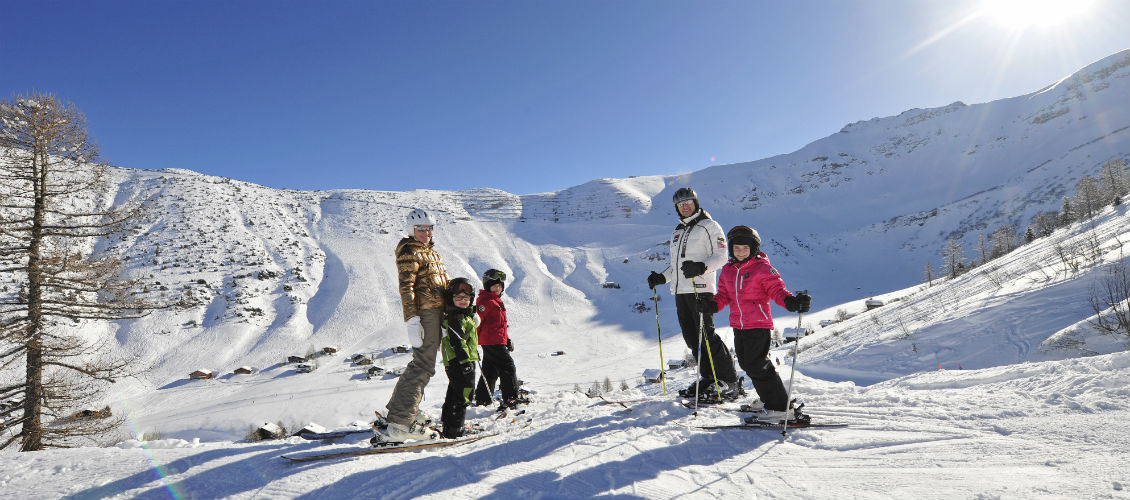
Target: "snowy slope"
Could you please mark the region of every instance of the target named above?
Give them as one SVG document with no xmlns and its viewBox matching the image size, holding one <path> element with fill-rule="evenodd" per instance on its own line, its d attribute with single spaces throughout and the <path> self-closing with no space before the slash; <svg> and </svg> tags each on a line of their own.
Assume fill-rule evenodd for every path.
<svg viewBox="0 0 1130 500">
<path fill-rule="evenodd" d="M 1130 441 L 1129 407 L 1130 353 L 963 371 L 930 371 L 864 387 L 798 376 L 797 387 L 818 419 L 851 424 L 847 429 L 794 430 L 782 441 L 777 431 L 699 430 L 698 425 L 735 422 L 733 414 L 704 409 L 696 419 L 689 410 L 664 397 L 631 406 L 599 405 L 577 393 L 557 392 L 543 396 L 523 416 L 534 420 L 497 425 L 503 435 L 460 447 L 428 452 L 291 464 L 277 456 L 289 452 L 342 450 L 363 444 L 362 436 L 324 445 L 295 439 L 254 443 L 206 442 L 170 438 L 146 442 L 126 441 L 115 447 L 0 455 L 0 498 L 34 499 L 222 498 L 231 499 L 288 498 L 316 499 L 441 498 L 880 498 L 950 499 L 955 498 L 1046 499 L 1126 498 L 1130 477 L 1124 466 Z M 299 404 L 311 402 L 298 390 L 286 395 Z M 635 397 L 638 390 L 611 396 Z M 673 379 L 685 384 L 687 372 Z"/>
<path fill-rule="evenodd" d="M 125 239 L 103 247 L 128 256 L 134 271 L 173 297 L 186 290 L 192 295 L 184 308 L 117 326 L 119 343 L 153 369 L 139 390 L 164 386 L 201 367 L 227 371 L 244 364 L 268 369 L 288 357 L 332 345 L 347 353 L 381 350 L 403 342 L 391 250 L 405 231 L 402 217 L 412 207 L 428 207 L 440 220 L 436 240 L 452 275 L 475 277 L 491 266 L 508 272 L 510 317 L 526 356 L 564 349 L 606 363 L 615 378 L 635 376 L 651 362 L 609 359 L 606 353 L 650 345 L 653 314 L 632 312 L 651 297 L 642 277 L 663 266 L 674 215 L 668 202 L 671 192 L 684 184 L 696 187 L 705 207 L 727 228 L 743 222 L 759 229 L 772 260 L 792 288 L 810 290 L 818 307 L 914 286 L 927 262 L 937 264 L 946 238 L 959 237 L 968 245 L 1008 221 L 1022 228 L 1037 211 L 1056 210 L 1082 174 L 1094 175 L 1104 160 L 1130 156 L 1130 51 L 1113 55 L 1039 92 L 994 103 L 920 110 L 853 124 L 794 153 L 745 164 L 714 167 L 685 176 L 598 180 L 558 192 L 519 196 L 484 187 L 460 192 L 282 191 L 186 171 L 121 171 L 119 199 L 153 197 L 157 209 Z M 571 387 L 572 374 L 548 371 L 543 378 Z M 661 320 L 669 334 L 676 329 L 672 309 Z M 621 289 L 601 287 L 608 280 L 622 285 Z"/>
<path fill-rule="evenodd" d="M 792 154 L 673 177 L 602 179 L 557 192 L 517 196 L 487 187 L 458 192 L 286 191 L 185 171 L 118 170 L 118 200 L 151 198 L 155 209 L 122 239 L 102 241 L 99 251 L 120 253 L 152 292 L 183 298 L 180 307 L 133 321 L 76 327 L 110 336 L 148 372 L 113 386 L 108 403 L 131 423 L 122 439 L 160 432 L 165 440 L 30 454 L 0 453 L 0 498 L 368 498 L 409 497 L 568 498 L 604 496 L 638 498 L 1062 498 L 1125 497 L 1130 369 L 1126 340 L 1093 332 L 1087 292 L 1108 265 L 1128 265 L 1121 244 L 1130 238 L 1125 207 L 1107 210 L 1094 220 L 1063 229 L 956 279 L 918 285 L 924 263 L 937 263 L 944 240 L 958 236 L 968 245 L 1004 222 L 1026 223 L 1035 212 L 1056 209 L 1082 175 L 1094 175 L 1104 160 L 1130 157 L 1130 53 L 1122 51 L 1036 93 L 993 103 L 948 106 L 855 123 Z M 675 188 L 690 184 L 721 225 L 751 224 L 763 234 L 766 250 L 792 289 L 807 288 L 816 299 L 809 326 L 843 309 L 856 314 L 870 295 L 887 299 L 888 306 L 821 329 L 802 341 L 796 389 L 814 415 L 851 424 L 848 429 L 796 431 L 783 443 L 770 433 L 694 430 L 698 423 L 735 421 L 733 414 L 705 410 L 696 418 L 639 377 L 659 364 L 655 314 L 643 279 L 666 264 L 666 242 L 675 219 L 668 201 Z M 505 436 L 449 450 L 297 466 L 283 464 L 277 454 L 317 446 L 303 441 L 238 443 L 251 426 L 280 420 L 294 429 L 312 421 L 334 427 L 366 422 L 388 400 L 395 378 L 368 380 L 346 357 L 368 352 L 387 368 L 403 367 L 409 356 L 388 349 L 404 342 L 391 249 L 404 233 L 403 216 L 417 206 L 438 214 L 437 244 L 451 275 L 473 277 L 494 266 L 512 276 L 505 293 L 520 377 L 537 393 L 529 425 L 500 426 Z M 613 396 L 652 398 L 628 410 L 595 402 L 576 392 L 604 379 L 633 388 Z M 685 356 L 670 297 L 662 291 L 659 311 L 665 359 Z M 339 354 L 318 357 L 314 373 L 298 374 L 285 358 L 335 346 Z M 1093 246 L 1076 271 L 1057 264 L 1056 246 Z M 427 390 L 423 409 L 437 415 L 447 380 L 439 373 Z M 201 367 L 215 371 L 214 380 L 189 381 L 186 374 Z M 777 327 L 794 326 L 798 318 L 777 308 Z M 672 373 L 671 388 L 689 384 L 689 370 Z M 258 368 L 252 375 L 231 374 L 239 365 Z M 486 419 L 490 412 L 476 408 L 470 416 Z"/>
</svg>

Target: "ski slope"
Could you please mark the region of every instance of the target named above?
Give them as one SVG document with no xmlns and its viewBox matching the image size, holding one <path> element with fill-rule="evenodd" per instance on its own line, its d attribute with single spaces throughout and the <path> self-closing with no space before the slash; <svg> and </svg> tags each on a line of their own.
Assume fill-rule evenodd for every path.
<svg viewBox="0 0 1130 500">
<path fill-rule="evenodd" d="M 987 342 L 964 323 L 953 327 L 953 317 L 967 317 L 969 311 L 1024 309 L 1026 317 L 1047 327 L 1021 341 L 1004 334 L 1002 342 L 1022 342 L 1033 352 L 1043 348 L 1039 336 L 1054 341 L 1059 289 L 1080 287 L 1105 265 L 1129 265 L 1118 241 L 1130 241 L 1125 207 L 1107 209 L 1091 224 L 1078 223 L 1004 257 L 996 271 L 1012 277 L 985 293 L 977 271 L 915 291 L 899 291 L 903 299 L 801 338 L 794 392 L 817 421 L 849 424 L 838 429 L 792 429 L 784 438 L 775 430 L 700 430 L 701 425 L 737 423 L 739 414 L 702 407 L 696 415 L 656 384 L 637 384 L 605 394 L 609 400 L 644 400 L 626 405 L 608 404 L 561 385 L 564 372 L 587 391 L 584 376 L 596 373 L 591 358 L 571 354 L 518 357 L 519 374 L 536 393 L 525 413 L 499 423 L 488 408 L 470 408 L 468 416 L 502 435 L 462 446 L 415 453 L 361 457 L 295 464 L 280 458 L 280 454 L 307 451 L 338 451 L 367 445 L 364 433 L 325 444 L 294 438 L 248 443 L 232 436 L 251 422 L 272 422 L 284 415 L 291 430 L 312 422 L 331 428 L 363 426 L 388 395 L 394 381 L 350 378 L 345 360 L 328 356 L 313 374 L 293 375 L 292 368 L 274 367 L 242 379 L 233 376 L 175 384 L 130 400 L 135 433 L 163 432 L 163 440 L 126 439 L 113 446 L 0 454 L 0 498 L 178 498 L 595 498 L 971 498 L 1038 499 L 1127 498 L 1130 474 L 1125 467 L 1130 441 L 1130 340 L 1096 333 L 1083 323 L 1071 326 L 1087 347 L 1115 346 L 1110 353 L 1086 356 L 1049 355 L 1053 360 L 1008 362 L 976 370 L 933 366 L 864 386 L 841 374 L 813 376 L 828 366 L 858 366 L 876 373 L 910 369 L 906 356 L 912 342 L 943 345 L 957 358 L 974 364 Z M 1091 234 L 1104 234 L 1102 255 L 1077 273 L 1056 273 L 1044 283 L 1032 285 L 1027 255 Z M 874 340 L 882 329 L 862 327 L 875 314 L 889 321 L 904 307 L 928 308 L 936 294 L 964 299 L 927 319 L 914 339 Z M 427 388 L 423 410 L 438 416 L 445 384 L 442 373 Z M 606 356 L 606 360 L 658 360 L 653 343 Z M 668 371 L 670 393 L 693 381 L 693 368 Z M 676 334 L 664 339 L 668 358 L 686 353 Z M 787 381 L 791 360 L 788 347 L 773 352 Z M 813 322 L 846 304 L 807 315 Z M 406 362 L 407 355 L 390 355 L 386 363 Z M 965 336 L 946 345 L 933 337 Z M 786 316 L 777 325 L 797 320 Z"/>
<path fill-rule="evenodd" d="M 1125 467 L 1130 438 L 1129 410 L 1130 352 L 1092 357 L 964 371 L 948 370 L 925 372 L 866 387 L 811 378 L 799 373 L 795 388 L 816 419 L 850 424 L 838 430 L 793 429 L 783 440 L 776 430 L 698 430 L 694 426 L 737 421 L 734 414 L 701 408 L 698 416 L 652 387 L 608 394 L 610 398 L 648 396 L 653 399 L 621 409 L 570 391 L 543 392 L 520 418 L 532 417 L 532 423 L 499 424 L 502 435 L 453 448 L 295 464 L 278 457 L 283 453 L 315 449 L 336 450 L 365 445 L 363 436 L 326 445 L 295 439 L 254 443 L 168 439 L 146 442 L 126 441 L 112 447 L 1 455 L 0 498 L 25 499 L 222 498 L 226 499 L 453 498 L 742 498 L 793 499 L 816 498 L 970 498 L 1041 499 L 1126 498 L 1130 477 Z M 689 382 L 687 369 L 672 375 L 672 384 Z M 302 390 L 286 395 L 295 405 L 307 401 Z M 486 409 L 474 409 L 470 415 L 490 420 Z"/>
<path fill-rule="evenodd" d="M 184 298 L 183 306 L 131 321 L 78 324 L 75 330 L 112 341 L 114 354 L 129 356 L 144 373 L 109 386 L 106 402 L 129 426 L 102 443 L 32 453 L 0 452 L 0 499 L 531 498 L 915 498 L 1042 499 L 1129 498 L 1130 338 L 1095 332 L 1088 296 L 1113 266 L 1129 266 L 1130 221 L 1125 204 L 1057 231 L 957 278 L 919 284 L 920 270 L 951 236 L 970 246 L 978 234 L 1059 206 L 1061 196 L 1106 160 L 1130 157 L 1130 52 L 1121 52 L 1033 94 L 993 103 L 948 106 L 855 123 L 790 155 L 715 167 L 683 176 L 600 179 L 562 191 L 519 196 L 483 187 L 460 192 L 286 191 L 191 172 L 116 170 L 119 200 L 153 199 L 157 208 L 119 239 L 99 241 L 98 250 L 129 257 L 129 271 L 157 295 Z M 436 244 L 451 276 L 477 277 L 489 267 L 509 274 L 506 296 L 519 377 L 536 394 L 514 423 L 494 422 L 485 407 L 468 412 L 502 435 L 462 446 L 425 452 L 292 464 L 278 457 L 283 453 L 364 446 L 362 435 L 322 444 L 294 438 L 246 443 L 247 431 L 270 421 L 294 430 L 312 422 L 332 429 L 365 425 L 389 400 L 395 377 L 368 378 L 348 357 L 364 353 L 391 371 L 408 363 L 390 348 L 405 343 L 391 250 L 404 232 L 403 216 L 417 206 L 437 212 Z M 771 431 L 696 429 L 702 425 L 737 422 L 737 414 L 703 408 L 696 416 L 641 375 L 666 360 L 686 357 L 670 295 L 661 289 L 657 321 L 644 278 L 666 265 L 666 242 L 675 221 L 668 202 L 672 190 L 691 184 L 723 227 L 750 223 L 762 233 L 765 249 L 792 290 L 809 289 L 816 309 L 802 319 L 815 333 L 800 340 L 794 392 L 814 417 L 848 428 L 794 430 L 785 438 Z M 581 393 L 607 379 L 616 389 L 606 397 L 645 400 L 626 407 L 601 403 Z M 438 416 L 447 382 L 441 370 L 425 391 L 424 410 Z M 314 372 L 301 374 L 285 359 L 333 346 L 338 353 L 316 357 Z M 690 384 L 692 369 L 670 371 L 670 392 Z M 797 316 L 775 309 L 776 328 L 796 327 Z M 792 355 L 784 348 L 773 352 L 787 381 Z M 716 316 L 721 337 L 733 345 L 725 313 Z M 189 372 L 212 369 L 213 380 L 187 380 Z M 887 305 L 865 313 L 863 301 L 874 296 Z M 1077 266 L 1067 266 L 1058 255 L 1073 248 Z M 843 310 L 853 318 L 819 328 Z M 239 366 L 255 367 L 250 375 L 232 373 Z"/>
</svg>

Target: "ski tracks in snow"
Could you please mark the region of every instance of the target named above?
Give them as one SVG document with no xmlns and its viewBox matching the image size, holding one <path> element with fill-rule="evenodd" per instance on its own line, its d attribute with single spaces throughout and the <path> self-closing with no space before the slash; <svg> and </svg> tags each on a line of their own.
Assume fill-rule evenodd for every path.
<svg viewBox="0 0 1130 500">
<path fill-rule="evenodd" d="M 154 475 L 136 450 L 83 449 L 83 463 L 121 464 L 106 478 L 88 478 L 89 473 L 55 471 L 56 484 L 69 484 L 62 498 L 142 498 L 168 490 L 187 498 L 268 499 L 407 498 L 627 498 L 667 499 L 730 498 L 789 499 L 824 498 L 1035 498 L 1089 498 L 1103 492 L 1117 493 L 1129 481 L 1122 467 L 1130 441 L 1130 407 L 1110 400 L 1125 393 L 1124 385 L 1095 378 L 1102 372 L 1124 381 L 1127 362 L 1115 360 L 1102 365 L 1073 362 L 1017 368 L 925 373 L 863 388 L 804 378 L 798 389 L 813 419 L 850 425 L 839 429 L 792 429 L 784 440 L 777 430 L 699 430 L 698 425 L 736 423 L 740 414 L 703 407 L 697 418 L 673 396 L 660 396 L 652 386 L 608 397 L 644 400 L 627 406 L 594 404 L 594 400 L 573 392 L 542 393 L 512 423 L 483 418 L 489 429 L 502 435 L 459 446 L 428 451 L 290 464 L 277 456 L 285 452 L 363 446 L 364 436 L 320 444 L 292 439 L 285 443 L 211 444 L 194 448 L 146 450 L 150 463 L 165 476 Z M 16 472 L 18 480 L 6 484 L 13 492 L 37 491 Z M 1078 411 L 1076 405 L 1101 411 L 1102 423 Z M 12 467 L 34 468 L 33 461 L 9 461 Z M 1076 402 L 1051 398 L 1058 393 Z"/>
</svg>

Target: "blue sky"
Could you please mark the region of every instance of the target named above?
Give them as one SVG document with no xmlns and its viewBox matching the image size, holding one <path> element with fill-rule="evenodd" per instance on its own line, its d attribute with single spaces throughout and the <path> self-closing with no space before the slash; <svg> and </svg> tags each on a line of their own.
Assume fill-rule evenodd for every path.
<svg viewBox="0 0 1130 500">
<path fill-rule="evenodd" d="M 1007 7 L 994 15 L 979 15 L 988 0 L 678 1 L 655 0 L 483 1 L 2 1 L 5 24 L 0 31 L 0 98 L 31 91 L 51 92 L 76 104 L 87 116 L 88 126 L 108 163 L 138 169 L 181 168 L 282 188 L 310 190 L 345 188 L 386 190 L 496 188 L 518 194 L 554 191 L 604 177 L 685 173 L 717 164 L 744 162 L 793 151 L 856 121 L 960 101 L 970 104 L 1033 92 L 1092 62 L 1130 46 L 1130 2 L 1123 0 L 1035 0 L 1052 21 L 1018 20 L 1031 9 Z M 1078 14 L 1061 9 L 1083 2 L 1089 6 Z"/>
</svg>

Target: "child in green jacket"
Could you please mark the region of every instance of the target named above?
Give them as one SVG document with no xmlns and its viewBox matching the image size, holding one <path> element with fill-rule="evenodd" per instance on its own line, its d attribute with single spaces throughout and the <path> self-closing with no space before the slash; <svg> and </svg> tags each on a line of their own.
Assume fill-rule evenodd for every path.
<svg viewBox="0 0 1130 500">
<path fill-rule="evenodd" d="M 463 435 L 466 409 L 473 396 L 475 385 L 475 363 L 480 360 L 478 350 L 478 336 L 476 330 L 476 317 L 472 305 L 475 295 L 475 287 L 465 278 L 456 278 L 450 281 L 445 292 L 445 310 L 442 325 L 441 352 L 449 382 L 441 416 L 444 438 L 456 438 Z"/>
</svg>

